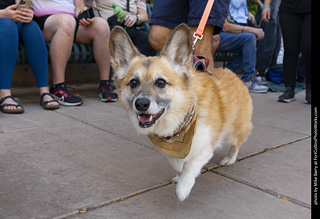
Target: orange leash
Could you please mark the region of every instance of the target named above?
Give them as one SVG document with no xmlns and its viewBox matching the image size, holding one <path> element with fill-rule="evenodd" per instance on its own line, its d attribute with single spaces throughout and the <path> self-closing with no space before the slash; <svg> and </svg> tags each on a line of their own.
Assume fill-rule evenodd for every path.
<svg viewBox="0 0 320 219">
<path fill-rule="evenodd" d="M 193 50 L 195 46 L 197 41 L 202 39 L 203 37 L 203 32 L 208 19 L 210 13 L 214 2 L 214 0 L 208 0 L 208 1 L 203 14 L 197 29 L 196 32 L 194 32 L 193 36 L 195 39 L 193 43 Z"/>
</svg>

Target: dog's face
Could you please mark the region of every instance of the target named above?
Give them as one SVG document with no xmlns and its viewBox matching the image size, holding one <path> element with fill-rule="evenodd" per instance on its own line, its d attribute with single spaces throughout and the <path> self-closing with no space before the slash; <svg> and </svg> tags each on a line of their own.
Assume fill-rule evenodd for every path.
<svg viewBox="0 0 320 219">
<path fill-rule="evenodd" d="M 135 127 L 143 134 L 156 134 L 160 136 L 166 136 L 171 135 L 174 131 L 182 122 L 195 100 L 195 94 L 190 88 L 189 79 L 192 75 L 192 42 L 190 30 L 186 25 L 181 25 L 175 29 L 167 44 L 161 52 L 159 57 L 142 57 L 134 46 L 129 37 L 123 29 L 119 27 L 115 27 L 111 34 L 110 39 L 111 63 L 115 73 L 114 78 L 119 95 L 119 102 L 127 111 Z"/>
</svg>

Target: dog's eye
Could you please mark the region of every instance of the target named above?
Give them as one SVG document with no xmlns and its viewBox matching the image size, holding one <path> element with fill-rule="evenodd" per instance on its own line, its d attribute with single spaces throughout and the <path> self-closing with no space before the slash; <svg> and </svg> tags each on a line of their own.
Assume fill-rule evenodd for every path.
<svg viewBox="0 0 320 219">
<path fill-rule="evenodd" d="M 129 86 L 133 89 L 137 87 L 139 85 L 139 81 L 135 79 L 133 79 L 129 82 Z"/>
<path fill-rule="evenodd" d="M 157 79 L 155 82 L 155 86 L 159 87 L 160 88 L 164 88 L 167 84 L 167 82 L 165 80 L 161 79 Z"/>
</svg>

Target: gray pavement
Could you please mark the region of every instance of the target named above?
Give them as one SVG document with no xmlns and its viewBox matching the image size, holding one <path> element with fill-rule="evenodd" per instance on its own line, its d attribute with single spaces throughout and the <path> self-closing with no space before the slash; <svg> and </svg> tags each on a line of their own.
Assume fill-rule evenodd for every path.
<svg viewBox="0 0 320 219">
<path fill-rule="evenodd" d="M 175 175 L 167 161 L 145 136 L 137 135 L 123 109 L 116 103 L 104 103 L 99 101 L 97 85 L 71 85 L 72 91 L 84 98 L 85 103 L 79 107 L 63 107 L 55 111 L 44 111 L 39 104 L 39 97 L 37 88 L 13 89 L 13 94 L 20 98 L 25 109 L 25 113 L 20 115 L 9 115 L 0 113 L 0 218 L 75 218 L 79 219 L 114 218 L 214 218 L 222 219 L 279 218 L 302 219 L 311 218 L 311 106 L 303 103 L 305 95 L 304 91 L 297 94 L 295 102 L 288 104 L 276 102 L 280 93 L 251 94 L 254 106 L 253 121 L 254 127 L 250 136 L 239 152 L 238 161 L 231 167 L 219 167 L 217 164 L 228 151 L 228 147 L 216 151 L 212 160 L 208 163 L 199 177 L 188 199 L 182 203 L 178 202 L 175 196 L 175 185 L 169 182 Z"/>
</svg>

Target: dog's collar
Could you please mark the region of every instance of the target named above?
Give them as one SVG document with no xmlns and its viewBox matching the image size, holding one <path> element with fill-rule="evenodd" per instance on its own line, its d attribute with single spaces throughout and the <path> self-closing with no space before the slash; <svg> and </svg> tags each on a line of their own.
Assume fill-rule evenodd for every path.
<svg viewBox="0 0 320 219">
<path fill-rule="evenodd" d="M 149 139 L 151 140 L 154 145 L 164 153 L 170 156 L 183 159 L 184 158 L 188 155 L 191 149 L 192 140 L 195 132 L 195 129 L 197 117 L 197 109 L 194 103 L 192 108 L 186 116 L 184 121 L 180 126 L 174 133 L 172 136 L 166 137 L 161 137 L 154 135 L 148 135 Z"/>
</svg>

